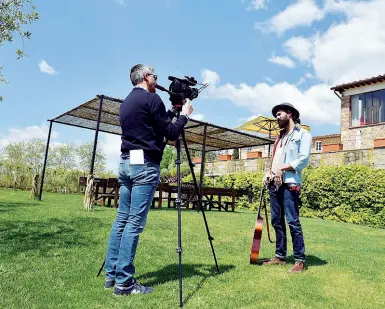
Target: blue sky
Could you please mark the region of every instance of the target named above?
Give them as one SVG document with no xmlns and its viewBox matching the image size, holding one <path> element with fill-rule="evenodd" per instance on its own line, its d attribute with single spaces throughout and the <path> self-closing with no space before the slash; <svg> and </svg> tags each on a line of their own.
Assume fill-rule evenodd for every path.
<svg viewBox="0 0 385 309">
<path fill-rule="evenodd" d="M 5 99 L 0 105 L 0 146 L 10 141 L 25 139 L 35 136 L 46 138 L 48 120 L 100 94 L 124 98 L 131 89 L 128 73 L 133 64 L 146 63 L 154 66 L 159 76 L 159 84 L 169 86 L 168 75 L 191 75 L 200 81 L 208 81 L 211 86 L 194 102 L 194 116 L 205 121 L 232 128 L 258 114 L 270 115 L 271 107 L 286 100 L 292 103 L 302 112 L 302 122 L 311 126 L 313 136 L 339 132 L 340 102 L 329 88 L 335 84 L 385 73 L 385 66 L 381 60 L 384 50 L 384 18 L 374 18 L 384 7 L 384 1 L 376 0 L 369 1 L 261 0 L 146 0 L 76 0 L 54 1 L 34 0 L 41 18 L 27 28 L 33 37 L 24 44 L 28 57 L 17 61 L 15 52 L 22 44 L 19 39 L 0 47 L 0 65 L 4 66 L 4 74 L 11 84 L 0 85 L 0 93 Z M 91 131 L 54 125 L 54 142 L 85 142 L 94 139 Z M 103 147 L 119 149 L 118 140 L 102 135 Z M 359 35 L 363 33 L 361 45 L 354 43 Z M 166 108 L 170 105 L 167 97 L 162 94 Z"/>
</svg>

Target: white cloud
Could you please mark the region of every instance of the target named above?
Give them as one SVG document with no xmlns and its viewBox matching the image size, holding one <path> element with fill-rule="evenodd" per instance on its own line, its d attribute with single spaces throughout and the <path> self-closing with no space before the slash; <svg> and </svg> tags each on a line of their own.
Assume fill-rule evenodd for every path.
<svg viewBox="0 0 385 309">
<path fill-rule="evenodd" d="M 268 0 L 251 0 L 251 7 L 256 10 L 262 9 L 266 9 L 267 7 L 267 3 L 270 1 Z"/>
<path fill-rule="evenodd" d="M 207 83 L 209 86 L 209 87 L 213 85 L 215 86 L 216 84 L 220 82 L 220 78 L 217 72 L 212 71 L 208 70 L 202 70 L 201 73 L 203 77 L 203 83 Z"/>
<path fill-rule="evenodd" d="M 306 73 L 305 76 L 305 77 L 309 79 L 314 78 L 318 78 L 316 76 L 310 73 Z"/>
<path fill-rule="evenodd" d="M 289 68 L 294 68 L 295 66 L 295 64 L 289 57 L 285 56 L 278 56 L 272 55 L 268 60 L 268 61 L 276 64 L 285 66 Z"/>
<path fill-rule="evenodd" d="M 52 75 L 52 74 L 56 74 L 56 73 L 55 69 L 48 64 L 44 59 L 42 59 L 39 64 L 40 71 L 43 73 L 46 73 Z"/>
<path fill-rule="evenodd" d="M 343 14 L 345 18 L 334 22 L 326 31 L 319 31 L 311 37 L 295 36 L 284 42 L 283 46 L 289 56 L 311 66 L 315 74 L 307 73 L 306 78 L 318 79 L 331 86 L 360 79 L 367 78 L 385 73 L 385 63 L 382 58 L 385 53 L 385 20 L 382 15 L 385 10 L 385 0 L 362 1 L 354 0 L 346 1 L 326 0 L 322 12 L 319 16 L 327 14 Z M 279 25 L 271 22 L 278 16 L 284 16 L 293 22 L 294 18 L 290 18 L 288 11 L 293 13 L 295 8 L 306 7 L 314 1 L 299 1 L 294 6 L 290 6 L 284 11 L 275 16 L 269 21 L 271 26 L 279 32 L 289 28 L 271 25 Z M 285 57 L 269 58 L 269 61 L 293 66 Z"/>
<path fill-rule="evenodd" d="M 219 77 L 217 73 L 209 70 L 202 70 L 202 78 L 207 80 L 207 76 L 218 76 L 216 83 L 208 87 L 206 98 L 215 99 L 227 99 L 231 101 L 236 105 L 248 108 L 252 114 L 271 116 L 271 109 L 277 104 L 284 102 L 290 102 L 300 110 L 302 123 L 310 124 L 314 122 L 329 124 L 338 124 L 340 119 L 340 102 L 327 84 L 321 84 L 315 85 L 303 91 L 299 90 L 296 85 L 290 84 L 285 82 L 272 85 L 265 83 L 258 83 L 253 86 L 242 83 L 239 85 L 235 85 L 227 83 L 219 86 Z"/>
<path fill-rule="evenodd" d="M 304 77 L 300 77 L 300 78 L 296 84 L 298 86 L 304 83 L 306 80 Z"/>
<path fill-rule="evenodd" d="M 249 121 L 261 115 L 254 115 L 244 118 L 239 118 L 238 120 L 240 123 L 241 124 L 245 122 Z"/>
<path fill-rule="evenodd" d="M 106 156 L 107 165 L 107 169 L 112 171 L 117 173 L 119 164 L 121 151 L 120 152 L 121 146 L 121 137 L 118 135 L 108 134 L 102 133 L 98 136 L 100 136 L 99 143 L 98 141 L 98 146 L 103 150 Z"/>
<path fill-rule="evenodd" d="M 321 20 L 324 16 L 324 12 L 317 5 L 314 0 L 297 0 L 297 2 L 288 6 L 285 10 L 272 17 L 271 19 L 263 22 L 257 22 L 254 26 L 264 32 L 275 32 L 281 34 L 287 30 L 301 26 L 306 26 L 310 25 L 315 21 Z"/>
<path fill-rule="evenodd" d="M 385 0 L 358 1 L 346 1 L 326 0 L 323 11 L 328 14 L 341 13 L 345 15 L 345 19 L 338 22 L 334 22 L 325 32 L 319 32 L 314 36 L 307 38 L 295 36 L 286 41 L 283 45 L 290 56 L 303 62 L 311 64 L 316 76 L 310 74 L 304 75 L 308 78 L 317 78 L 328 84 L 332 85 L 349 82 L 359 79 L 367 78 L 385 73 L 385 63 L 382 58 L 385 53 L 385 20 L 382 15 L 385 10 Z"/>
<path fill-rule="evenodd" d="M 47 141 L 49 128 L 47 124 L 43 124 L 40 126 L 30 126 L 22 128 L 12 128 L 8 129 L 8 132 L 4 134 L 0 133 L 0 148 L 4 147 L 9 144 L 13 142 L 29 141 L 34 138 L 42 139 L 45 141 Z M 58 137 L 58 133 L 52 129 L 51 135 L 51 139 L 54 139 Z"/>
<path fill-rule="evenodd" d="M 267 77 L 265 77 L 266 81 L 268 81 L 270 83 L 274 83 L 274 82 L 271 78 Z"/>
<path fill-rule="evenodd" d="M 284 43 L 284 46 L 292 57 L 301 61 L 302 62 L 306 62 L 310 61 L 312 53 L 312 49 L 313 45 L 310 39 L 305 38 L 300 36 L 296 36 L 291 38 Z"/>
<path fill-rule="evenodd" d="M 349 6 L 354 5 L 355 5 L 361 0 L 347 0 L 349 1 L 341 0 L 326 0 L 324 8 L 325 12 L 343 12 L 347 10 Z"/>
<path fill-rule="evenodd" d="M 346 16 L 346 20 L 332 25 L 326 32 L 318 34 L 314 39 L 314 54 L 312 61 L 316 75 L 325 82 L 335 84 L 349 82 L 354 80 L 366 78 L 385 73 L 385 61 L 383 61 L 385 52 L 385 20 L 382 15 L 385 10 L 385 0 L 374 0 L 365 2 L 349 1 L 328 1 L 324 8 L 330 12 L 343 12 Z"/>
<path fill-rule="evenodd" d="M 192 114 L 191 117 L 192 118 L 199 121 L 203 121 L 204 117 L 204 115 L 202 114 Z"/>
</svg>

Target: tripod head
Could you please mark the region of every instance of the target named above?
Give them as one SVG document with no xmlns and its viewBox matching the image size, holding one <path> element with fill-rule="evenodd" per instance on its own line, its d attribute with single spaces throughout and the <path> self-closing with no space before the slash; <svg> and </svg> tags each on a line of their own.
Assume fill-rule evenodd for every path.
<svg viewBox="0 0 385 309">
<path fill-rule="evenodd" d="M 160 85 L 156 85 L 156 88 L 162 91 L 169 93 L 170 97 L 169 99 L 174 107 L 175 107 L 177 111 L 181 110 L 183 105 L 183 101 L 187 98 L 187 99 L 192 100 L 198 97 L 199 93 L 208 86 L 208 83 L 200 84 L 196 81 L 194 77 L 185 76 L 184 79 L 172 76 L 167 77 L 171 82 L 168 90 Z M 192 87 L 197 85 L 201 85 L 200 89 Z"/>
</svg>

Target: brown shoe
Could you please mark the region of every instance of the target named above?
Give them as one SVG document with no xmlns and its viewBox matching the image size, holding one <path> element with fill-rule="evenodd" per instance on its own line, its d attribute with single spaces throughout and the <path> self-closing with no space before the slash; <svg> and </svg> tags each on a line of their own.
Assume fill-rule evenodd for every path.
<svg viewBox="0 0 385 309">
<path fill-rule="evenodd" d="M 263 263 L 262 265 L 285 265 L 286 263 L 286 261 L 278 258 L 279 257 L 274 256 L 274 258 L 272 258 L 272 259 L 268 261 Z"/>
<path fill-rule="evenodd" d="M 297 261 L 296 261 L 294 266 L 290 269 L 287 271 L 292 274 L 299 273 L 303 272 L 305 270 L 305 266 L 303 262 Z"/>
</svg>

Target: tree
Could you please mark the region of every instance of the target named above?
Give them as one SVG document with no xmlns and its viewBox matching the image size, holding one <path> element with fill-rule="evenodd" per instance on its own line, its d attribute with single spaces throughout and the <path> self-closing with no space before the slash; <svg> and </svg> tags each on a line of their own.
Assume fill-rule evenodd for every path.
<svg viewBox="0 0 385 309">
<path fill-rule="evenodd" d="M 210 151 L 205 154 L 206 160 L 206 162 L 211 162 L 215 161 L 218 157 L 218 151 Z"/>
<path fill-rule="evenodd" d="M 39 19 L 39 15 L 34 5 L 32 5 L 32 0 L 0 0 L 0 45 L 2 45 L 6 42 L 12 42 L 17 34 L 22 40 L 22 48 L 16 50 L 17 58 L 19 59 L 27 56 L 24 52 L 24 38 L 30 39 L 31 33 L 22 29 L 23 25 L 31 23 Z M 3 67 L 0 65 L 0 83 L 9 81 L 6 81 L 2 72 Z M 0 101 L 2 101 L 2 96 L 0 96 Z"/>
<path fill-rule="evenodd" d="M 24 166 L 24 159 L 25 149 L 24 142 L 20 142 L 16 143 L 10 143 L 3 148 L 3 161 L 5 158 L 7 166 L 12 172 L 21 170 Z"/>
<path fill-rule="evenodd" d="M 89 143 L 82 145 L 77 148 L 77 155 L 79 159 L 79 168 L 84 172 L 82 173 L 89 174 L 92 158 L 93 146 L 93 142 L 89 142 Z M 96 152 L 94 166 L 94 174 L 101 173 L 99 172 L 104 172 L 106 167 L 106 158 L 104 153 L 101 149 L 97 147 Z"/>
<path fill-rule="evenodd" d="M 233 161 L 234 160 L 238 160 L 239 158 L 239 148 L 238 148 L 234 149 L 232 156 Z"/>
<path fill-rule="evenodd" d="M 166 145 L 163 155 L 162 162 L 161 160 L 160 167 L 162 169 L 167 169 L 174 164 L 174 162 L 176 159 L 176 149 L 174 146 Z"/>
<path fill-rule="evenodd" d="M 2 156 L 5 163 L 4 165 L 7 171 L 6 179 L 8 177 L 8 183 L 11 184 L 15 188 L 20 185 L 21 179 L 25 177 L 26 174 L 28 174 L 28 169 L 26 166 L 24 161 L 25 157 L 26 150 L 25 146 L 25 142 L 20 142 L 16 143 L 11 143 L 5 146 L 2 150 L 3 155 Z"/>
<path fill-rule="evenodd" d="M 24 144 L 24 156 L 23 160 L 27 167 L 30 168 L 34 175 L 35 174 L 40 174 L 42 171 L 45 153 L 45 146 L 46 148 L 44 141 L 41 139 L 34 138 Z"/>
<path fill-rule="evenodd" d="M 76 147 L 72 144 L 65 144 L 58 147 L 53 148 L 51 156 L 52 164 L 53 167 L 62 169 L 65 171 L 71 170 L 76 167 Z"/>
</svg>

